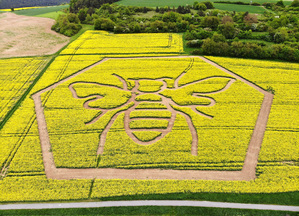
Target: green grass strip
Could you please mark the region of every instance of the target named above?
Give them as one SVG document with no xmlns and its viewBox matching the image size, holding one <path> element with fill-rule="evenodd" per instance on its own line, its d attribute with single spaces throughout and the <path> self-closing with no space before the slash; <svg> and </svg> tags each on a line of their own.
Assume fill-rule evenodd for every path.
<svg viewBox="0 0 299 216">
<path fill-rule="evenodd" d="M 210 216 L 220 215 L 233 216 L 271 216 L 283 216 L 287 215 L 292 216 L 299 215 L 293 212 L 261 210 L 230 209 L 218 208 L 211 208 L 189 207 L 181 207 L 159 206 L 143 206 L 141 207 L 128 207 L 94 208 L 89 208 L 67 209 L 53 209 L 31 210 L 10 210 L 0 211 L 0 216 L 9 215 L 112 215 L 110 216 L 119 215 L 141 215 L 145 216 L 154 215 L 172 215 L 174 216 L 179 215 Z"/>
</svg>

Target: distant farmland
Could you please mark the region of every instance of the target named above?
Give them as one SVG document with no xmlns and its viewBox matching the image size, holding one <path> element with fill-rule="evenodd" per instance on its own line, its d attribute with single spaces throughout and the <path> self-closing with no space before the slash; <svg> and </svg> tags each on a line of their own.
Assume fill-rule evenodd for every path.
<svg viewBox="0 0 299 216">
<path fill-rule="evenodd" d="M 199 2 L 203 2 L 206 0 L 180 0 L 182 1 L 174 0 L 165 0 L 161 1 L 157 0 L 149 0 L 145 1 L 133 0 L 122 0 L 116 3 L 119 4 L 127 6 L 138 6 L 157 7 L 155 6 L 162 7 L 167 6 L 174 7 L 172 6 L 177 7 L 180 5 L 192 5 L 195 1 Z M 248 11 L 254 13 L 258 13 L 262 11 L 263 9 L 259 7 L 253 6 L 249 6 L 226 4 L 216 4 L 214 5 L 217 9 L 234 11 L 238 12 L 239 11 Z M 275 3 L 278 1 L 274 0 L 256 0 L 252 2 L 256 2 L 261 4 L 266 2 Z M 291 1 L 284 1 L 284 4 L 289 5 L 291 4 Z M 252 1 L 250 0 L 244 0 L 241 2 L 249 3 Z M 237 2 L 239 0 L 230 0 L 233 2 Z M 211 0 L 212 3 L 216 0 Z"/>
</svg>

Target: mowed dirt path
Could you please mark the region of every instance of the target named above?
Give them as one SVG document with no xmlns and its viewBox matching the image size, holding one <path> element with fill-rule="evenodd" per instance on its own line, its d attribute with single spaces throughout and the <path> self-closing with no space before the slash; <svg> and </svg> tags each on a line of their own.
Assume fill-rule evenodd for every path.
<svg viewBox="0 0 299 216">
<path fill-rule="evenodd" d="M 112 58 L 105 58 L 99 62 L 92 65 L 80 71 L 75 74 L 56 83 L 32 95 L 34 100 L 41 145 L 46 176 L 51 179 L 62 179 L 66 180 L 71 179 L 141 179 L 163 179 L 186 180 L 196 180 L 200 179 L 207 180 L 227 180 L 225 181 L 239 180 L 248 181 L 256 178 L 255 172 L 258 161 L 258 157 L 271 108 L 273 99 L 273 95 L 241 77 L 203 57 L 193 56 L 176 56 L 172 57 L 164 57 L 166 58 L 199 58 L 211 65 L 229 74 L 238 80 L 240 80 L 264 94 L 264 98 L 248 148 L 243 167 L 241 171 L 214 171 L 192 170 L 181 170 L 159 169 L 126 169 L 104 168 L 68 169 L 70 168 L 57 168 L 55 164 L 49 136 L 45 117 L 41 99 L 41 94 L 50 90 L 84 72 Z M 163 58 L 163 57 L 138 57 L 134 59 L 150 58 Z M 129 60 L 133 58 L 125 58 Z"/>
<path fill-rule="evenodd" d="M 63 47 L 69 42 L 69 38 L 65 36 L 59 34 L 51 30 L 51 26 L 56 22 L 53 19 L 36 17 L 22 16 L 18 15 L 9 12 L 7 13 L 0 14 L 0 58 L 15 57 L 26 56 L 30 56 L 45 55 L 52 54 L 58 51 Z"/>
</svg>

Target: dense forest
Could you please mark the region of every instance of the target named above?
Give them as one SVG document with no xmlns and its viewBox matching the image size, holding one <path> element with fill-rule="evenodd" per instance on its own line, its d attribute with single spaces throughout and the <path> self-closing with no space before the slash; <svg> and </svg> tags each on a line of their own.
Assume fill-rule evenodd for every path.
<svg viewBox="0 0 299 216">
<path fill-rule="evenodd" d="M 48 6 L 59 5 L 64 3 L 68 3 L 71 1 L 69 0 L 0 0 L 0 9 L 5 9 L 16 8 L 25 7 L 42 6 Z"/>
</svg>

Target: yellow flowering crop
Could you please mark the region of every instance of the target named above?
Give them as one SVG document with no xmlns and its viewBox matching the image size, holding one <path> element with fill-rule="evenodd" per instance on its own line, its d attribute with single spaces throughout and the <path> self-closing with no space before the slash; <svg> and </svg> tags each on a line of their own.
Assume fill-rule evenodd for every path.
<svg viewBox="0 0 299 216">
<path fill-rule="evenodd" d="M 24 7 L 20 8 L 14 8 L 14 11 L 25 10 L 29 9 L 33 9 L 42 8 L 40 7 Z M 12 10 L 10 9 L 0 9 L 0 11 L 6 12 L 10 12 Z"/>
<path fill-rule="evenodd" d="M 94 56 L 83 57 L 71 56 L 61 56 L 56 58 L 46 72 L 33 88 L 30 94 L 25 99 L 21 106 L 7 122 L 0 132 L 0 167 L 11 162 L 11 172 L 25 172 L 34 170 L 41 171 L 44 169 L 42 164 L 39 140 L 37 126 L 35 120 L 36 119 L 33 100 L 31 99 L 30 95 L 36 91 L 44 88 L 58 81 L 63 78 L 67 77 L 76 72 L 102 59 L 102 57 Z M 26 58 L 6 59 L 0 60 L 1 65 L 0 69 L 3 81 L 0 90 L 4 98 L 0 100 L 0 104 L 4 106 L 6 101 L 8 107 L 13 106 L 16 101 L 8 98 L 12 96 L 8 92 L 15 92 L 16 99 L 20 98 L 26 89 L 34 79 L 40 72 L 42 68 L 49 60 L 48 58 L 39 58 Z M 43 97 L 46 99 L 52 93 L 50 92 Z M 2 114 L 7 108 L 5 107 L 0 110 Z M 22 86 L 20 81 L 23 81 Z"/>
<path fill-rule="evenodd" d="M 182 36 L 178 34 L 172 33 L 154 33 L 149 34 L 145 33 L 141 34 L 110 34 L 104 31 L 87 31 L 82 35 L 75 41 L 69 45 L 66 49 L 61 52 L 61 54 L 99 54 L 103 55 L 110 54 L 118 55 L 123 54 L 143 54 L 179 53 L 183 53 L 183 47 Z"/>
<path fill-rule="evenodd" d="M 0 123 L 7 113 L 16 103 L 22 96 L 48 62 L 49 58 L 42 57 L 38 58 L 28 58 L 6 59 L 1 59 L 0 62 Z"/>
<path fill-rule="evenodd" d="M 215 92 L 235 78 L 197 58 L 160 58 L 110 59 L 62 83 L 53 89 L 41 94 L 41 98 L 55 164 L 56 168 L 80 168 L 159 169 L 237 171 L 242 169 L 246 153 L 263 99 L 263 94 L 236 79 L 226 91 Z M 132 180 L 110 179 L 82 180 L 55 180 L 46 178 L 44 168 L 36 117 L 34 102 L 30 96 L 36 92 L 75 74 L 83 69 L 100 61 L 105 57 L 124 57 L 175 55 L 183 51 L 181 35 L 175 34 L 143 34 L 115 35 L 100 31 L 88 31 L 66 48 L 53 62 L 0 132 L 0 170 L 7 175 L 3 178 L 0 174 L 0 202 L 63 200 L 82 199 L 144 194 L 199 193 L 203 192 L 220 193 L 272 193 L 298 191 L 299 170 L 298 165 L 298 79 L 299 64 L 269 61 L 208 57 L 214 61 L 265 89 L 275 89 L 275 95 L 267 128 L 259 157 L 259 162 L 256 172 L 258 178 L 250 181 L 182 180 Z M 11 68 L 19 64 L 23 71 L 20 77 L 25 76 L 36 76 L 36 72 L 47 59 L 43 58 L 32 58 L 31 63 L 24 67 L 23 59 L 0 60 L 15 62 L 4 67 Z M 150 141 L 162 135 L 160 127 L 166 128 L 173 122 L 173 128 L 161 139 L 151 145 L 140 145 L 133 141 L 126 131 L 125 126 L 137 129 L 131 133 L 140 141 Z M 190 154 L 192 137 L 186 116 L 189 116 L 198 135 L 197 156 Z M 107 134 L 103 154 L 97 155 L 100 137 L 113 117 L 115 118 Z M 29 87 L 20 87 L 21 80 L 8 85 L 12 91 L 20 91 Z M 164 106 L 165 100 L 171 100 L 171 107 Z M 21 69 L 6 69 L 12 73 Z M 131 123 L 124 124 L 125 117 L 129 119 Z M 170 108 L 177 112 L 173 118 Z M 190 108 L 193 103 L 201 106 Z M 27 66 L 34 63 L 29 72 Z M 133 110 L 129 113 L 121 113 L 129 109 Z M 135 101 L 129 99 L 136 95 Z M 137 82 L 141 86 L 134 88 Z M 207 106 L 214 101 L 215 105 Z M 2 97 L 10 94 L 2 93 Z M 6 79 L 5 84 L 12 80 Z M 135 108 L 135 103 L 141 103 Z"/>
<path fill-rule="evenodd" d="M 259 161 L 264 162 L 275 162 L 299 161 L 299 120 L 298 106 L 299 102 L 299 63 L 291 63 L 270 61 L 227 58 L 215 57 L 207 57 L 210 59 L 228 69 L 260 86 L 265 89 L 269 89 L 271 87 L 275 92 L 273 103 L 264 139 L 259 157 Z"/>
<path fill-rule="evenodd" d="M 125 131 L 124 126 L 123 113 L 118 116 L 108 133 L 104 151 L 98 163 L 96 152 L 100 135 L 112 117 L 119 111 L 115 110 L 110 110 L 98 120 L 92 124 L 86 124 L 102 114 L 105 109 L 126 103 L 127 97 L 127 90 L 121 97 L 123 83 L 113 74 L 116 74 L 128 82 L 130 89 L 135 86 L 134 80 L 140 84 L 139 89 L 145 94 L 136 94 L 137 98 L 148 97 L 149 101 L 142 101 L 129 116 L 133 119 L 128 126 L 132 129 L 153 128 L 168 128 L 171 115 L 168 109 L 160 100 L 162 95 L 166 95 L 178 104 L 187 105 L 192 103 L 205 105 L 210 101 L 206 99 L 189 101 L 194 90 L 201 92 L 207 89 L 214 91 L 225 85 L 231 76 L 211 66 L 197 58 L 164 58 L 158 59 L 151 58 L 147 59 L 111 59 L 67 81 L 54 89 L 48 99 L 42 94 L 45 108 L 45 115 L 55 158 L 56 166 L 61 167 L 95 167 L 97 163 L 101 167 L 134 168 L 151 168 L 158 167 L 162 168 L 220 170 L 241 170 L 250 139 L 262 101 L 263 95 L 254 89 L 239 81 L 235 82 L 232 87 L 221 93 L 211 95 L 218 103 L 213 107 L 198 107 L 198 111 L 214 116 L 212 120 L 196 114 L 188 107 L 176 107 L 191 117 L 199 135 L 198 156 L 194 157 L 190 153 L 191 133 L 184 117 L 178 114 L 175 120 L 173 129 L 166 137 L 151 145 L 145 146 L 134 143 Z M 170 88 L 161 95 L 158 101 L 151 102 L 154 97 L 150 95 L 159 96 L 152 93 L 160 89 L 164 82 L 155 79 L 175 80 L 186 68 L 190 69 L 185 74 L 178 82 L 179 86 L 190 84 L 184 91 L 180 90 L 173 94 L 170 94 L 174 82 L 167 82 Z M 193 81 L 216 76 L 213 80 L 208 79 L 198 84 L 191 86 Z M 79 99 L 74 98 L 69 86 L 76 91 L 76 95 Z M 98 95 L 103 98 L 97 102 L 92 100 Z M 150 140 L 153 135 L 148 133 L 148 137 L 141 140 Z M 106 101 L 105 106 L 101 104 L 101 100 Z M 90 107 L 89 109 L 84 108 L 83 104 Z M 94 83 L 102 84 L 96 87 Z M 142 117 L 146 119 L 134 120 Z M 133 135 L 140 137 L 138 133 Z M 194 66 L 189 68 L 190 63 Z M 163 120 L 159 118 L 167 118 Z"/>
</svg>

